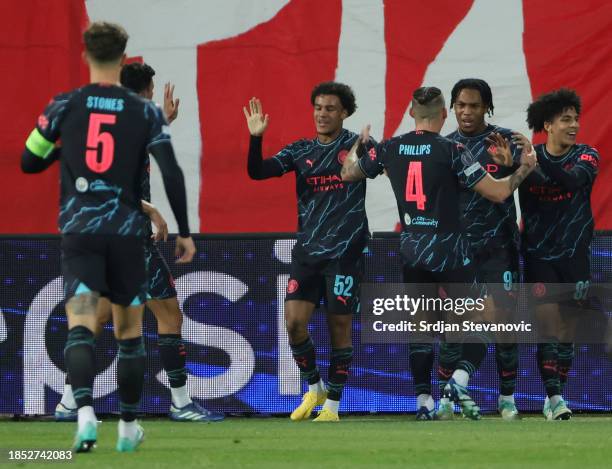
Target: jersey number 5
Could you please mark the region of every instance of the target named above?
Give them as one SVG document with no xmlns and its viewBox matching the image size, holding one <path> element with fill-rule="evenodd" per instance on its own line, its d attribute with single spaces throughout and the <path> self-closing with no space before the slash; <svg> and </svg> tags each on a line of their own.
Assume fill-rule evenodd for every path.
<svg viewBox="0 0 612 469">
<path fill-rule="evenodd" d="M 406 202 L 416 202 L 417 208 L 419 210 L 425 210 L 426 197 L 423 191 L 422 162 L 413 161 L 409 164 L 407 176 L 405 198 Z"/>
<path fill-rule="evenodd" d="M 112 125 L 116 123 L 116 115 L 108 114 L 92 113 L 90 116 L 87 139 L 86 163 L 89 169 L 97 173 L 104 173 L 111 167 L 114 157 L 114 140 L 112 135 L 108 132 L 101 132 L 101 124 Z M 98 150 L 100 143 L 101 145 L 100 157 Z"/>
</svg>

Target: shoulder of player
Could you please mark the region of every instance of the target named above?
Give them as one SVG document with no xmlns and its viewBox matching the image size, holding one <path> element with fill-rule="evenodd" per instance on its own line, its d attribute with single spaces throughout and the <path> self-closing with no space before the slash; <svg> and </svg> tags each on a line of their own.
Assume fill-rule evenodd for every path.
<svg viewBox="0 0 612 469">
<path fill-rule="evenodd" d="M 545 144 L 541 143 L 542 144 L 537 144 L 533 145 L 534 151 L 535 149 L 536 154 L 541 155 L 545 155 Z"/>
<path fill-rule="evenodd" d="M 491 125 L 490 128 L 490 132 L 487 133 L 487 135 L 494 132 L 498 133 L 502 136 L 506 138 L 511 138 L 514 132 L 513 130 L 495 125 Z"/>
<path fill-rule="evenodd" d="M 389 146 L 395 144 L 396 144 L 410 137 L 410 133 L 406 133 L 404 134 L 398 135 L 382 141 L 380 142 L 382 146 L 383 145 Z"/>
<path fill-rule="evenodd" d="M 294 157 L 303 154 L 308 151 L 315 146 L 315 139 L 300 139 L 289 144 L 283 147 L 275 156 L 284 155 L 291 155 Z"/>
<path fill-rule="evenodd" d="M 294 141 L 285 147 L 286 149 L 297 150 L 303 150 L 313 146 L 316 144 L 316 139 L 308 139 L 305 138 Z"/>
<path fill-rule="evenodd" d="M 596 157 L 597 159 L 601 158 L 596 148 L 590 146 L 586 144 L 576 144 L 575 150 L 575 154 L 580 155 L 586 154 L 589 155 Z"/>
<path fill-rule="evenodd" d="M 376 146 L 376 151 L 387 152 L 389 148 L 393 147 L 394 145 L 398 145 L 402 143 L 410 134 L 407 133 L 399 135 L 382 140 L 378 143 L 374 142 Z"/>
<path fill-rule="evenodd" d="M 82 88 L 77 88 L 70 91 L 60 93 L 56 95 L 51 98 L 48 104 L 49 106 L 54 104 L 56 105 L 61 104 L 59 105 L 64 105 L 76 97 L 80 96 L 84 87 L 80 87 Z"/>
<path fill-rule="evenodd" d="M 356 138 L 360 136 L 357 133 L 347 129 L 343 128 L 340 134 L 340 138 L 341 138 L 345 140 L 350 140 L 354 142 L 355 137 Z"/>
<path fill-rule="evenodd" d="M 154 122 L 158 122 L 164 125 L 168 125 L 166 119 L 165 115 L 160 105 L 151 100 L 142 97 L 130 91 L 127 92 L 131 93 L 128 98 L 134 98 L 138 100 L 138 103 L 144 107 L 144 116 Z"/>
<path fill-rule="evenodd" d="M 459 130 L 456 130 L 450 133 L 445 136 L 444 137 L 451 140 L 456 141 L 460 139 L 461 138 L 461 134 L 457 131 Z"/>
<path fill-rule="evenodd" d="M 433 138 L 433 141 L 442 146 L 452 151 L 452 152 L 461 151 L 465 150 L 467 147 L 461 142 L 448 137 L 443 136 L 439 134 L 431 134 Z"/>
<path fill-rule="evenodd" d="M 52 98 L 52 101 L 59 102 L 64 101 L 68 101 L 79 94 L 81 92 L 82 88 L 78 88 L 71 91 L 60 93 L 56 95 Z"/>
<path fill-rule="evenodd" d="M 350 149 L 355 142 L 356 139 L 360 137 L 360 135 L 350 130 L 343 128 L 339 136 L 338 137 L 337 141 L 342 148 Z M 370 137 L 370 144 L 376 144 L 376 141 Z"/>
</svg>

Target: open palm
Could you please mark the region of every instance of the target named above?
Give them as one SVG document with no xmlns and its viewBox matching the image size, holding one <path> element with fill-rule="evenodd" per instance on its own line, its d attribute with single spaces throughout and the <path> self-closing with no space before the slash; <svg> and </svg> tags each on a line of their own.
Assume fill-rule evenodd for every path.
<svg viewBox="0 0 612 469">
<path fill-rule="evenodd" d="M 250 134 L 254 136 L 261 136 L 267 128 L 269 121 L 269 117 L 267 114 L 263 114 L 261 101 L 257 98 L 254 97 L 249 100 L 249 108 L 243 107 L 243 111 L 245 115 Z"/>
</svg>

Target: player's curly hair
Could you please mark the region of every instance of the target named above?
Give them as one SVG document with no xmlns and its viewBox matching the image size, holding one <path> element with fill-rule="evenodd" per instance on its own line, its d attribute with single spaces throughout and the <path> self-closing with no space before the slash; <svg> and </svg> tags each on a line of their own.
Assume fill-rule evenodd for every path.
<svg viewBox="0 0 612 469">
<path fill-rule="evenodd" d="M 84 31 L 83 36 L 86 51 L 90 58 L 100 63 L 114 62 L 121 58 L 125 50 L 129 36 L 123 27 L 117 24 L 101 21 L 91 23 L 88 28 Z"/>
<path fill-rule="evenodd" d="M 311 94 L 311 103 L 314 107 L 316 97 L 322 95 L 334 95 L 338 97 L 343 107 L 347 112 L 349 117 L 353 114 L 357 108 L 355 97 L 354 93 L 350 86 L 338 82 L 330 81 L 328 82 L 323 82 L 315 86 Z"/>
<path fill-rule="evenodd" d="M 562 88 L 539 96 L 527 109 L 527 121 L 529 128 L 535 132 L 539 132 L 543 131 L 545 122 L 551 122 L 557 116 L 561 114 L 567 109 L 573 108 L 579 116 L 581 109 L 581 99 L 574 90 L 566 88 Z"/>
<path fill-rule="evenodd" d="M 490 117 L 494 114 L 494 107 L 491 88 L 487 82 L 481 79 L 473 78 L 466 78 L 458 81 L 453 87 L 451 93 L 451 97 L 450 108 L 452 109 L 459 95 L 463 89 L 470 89 L 478 91 L 484 104 L 487 108 L 487 112 Z"/>
<path fill-rule="evenodd" d="M 155 71 L 152 67 L 145 63 L 134 62 L 134 63 L 125 64 L 122 68 L 120 76 L 120 81 L 123 86 L 139 94 L 150 86 L 152 79 L 155 74 Z"/>
</svg>

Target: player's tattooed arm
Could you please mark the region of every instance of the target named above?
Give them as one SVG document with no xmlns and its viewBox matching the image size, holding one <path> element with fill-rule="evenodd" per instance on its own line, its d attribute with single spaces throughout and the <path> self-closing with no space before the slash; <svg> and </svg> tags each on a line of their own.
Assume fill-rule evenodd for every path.
<svg viewBox="0 0 612 469">
<path fill-rule="evenodd" d="M 522 163 L 519 167 L 513 174 L 508 177 L 508 181 L 510 188 L 510 193 L 514 192 L 531 172 L 535 169 L 537 161 L 535 158 L 535 154 L 532 155 L 533 160 L 534 160 L 532 164 L 524 164 Z"/>
<path fill-rule="evenodd" d="M 537 165 L 537 161 L 534 150 L 521 156 L 521 164 L 517 170 L 510 176 L 500 179 L 496 179 L 487 174 L 477 183 L 473 186 L 473 190 L 494 203 L 500 203 L 506 200 L 514 192 L 530 173 L 534 170 Z"/>
<path fill-rule="evenodd" d="M 150 218 L 151 222 L 155 227 L 156 231 L 151 238 L 155 241 L 161 241 L 159 240 L 167 241 L 168 235 L 168 227 L 167 223 L 164 218 L 156 207 L 152 204 L 144 200 L 141 200 L 142 209 L 145 214 Z"/>
<path fill-rule="evenodd" d="M 343 163 L 341 170 L 341 176 L 343 181 L 354 182 L 365 178 L 366 176 L 363 172 L 359 166 L 358 162 L 357 149 L 361 143 L 360 139 L 356 139 L 356 140 L 346 157 Z"/>
<path fill-rule="evenodd" d="M 368 124 L 362 131 L 359 138 L 357 138 L 344 161 L 341 171 L 341 177 L 343 181 L 352 182 L 358 181 L 366 178 L 366 175 L 359 165 L 359 158 L 358 154 L 360 149 L 362 149 L 364 144 L 370 139 L 369 135 L 370 127 Z"/>
<path fill-rule="evenodd" d="M 513 141 L 518 147 L 522 149 L 519 168 L 510 176 L 508 176 L 510 188 L 512 192 L 517 189 L 524 180 L 536 167 L 538 163 L 535 150 L 530 140 L 525 136 L 517 132 L 513 132 Z"/>
</svg>

